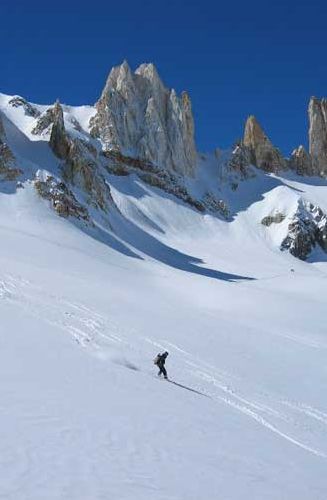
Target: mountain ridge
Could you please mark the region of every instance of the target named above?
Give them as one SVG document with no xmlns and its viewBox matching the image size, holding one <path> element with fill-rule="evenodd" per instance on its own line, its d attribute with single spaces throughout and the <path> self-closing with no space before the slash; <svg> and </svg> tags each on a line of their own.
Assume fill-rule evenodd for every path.
<svg viewBox="0 0 327 500">
<path fill-rule="evenodd" d="M 243 138 L 231 150 L 224 152 L 217 150 L 209 156 L 197 152 L 194 140 L 194 124 L 190 99 L 187 93 L 177 96 L 174 90 L 164 86 L 153 64 L 142 64 L 133 72 L 125 60 L 122 65 L 112 68 L 100 98 L 94 106 L 69 106 L 60 104 L 58 100 L 51 106 L 32 104 L 19 96 L 2 96 L 0 102 L 1 180 L 23 187 L 25 181 L 32 181 L 39 195 L 48 201 L 60 216 L 76 218 L 96 227 L 103 223 L 110 228 L 111 212 L 117 210 L 111 191 L 112 176 L 136 176 L 140 181 L 175 197 L 201 213 L 208 213 L 228 222 L 238 215 L 229 202 L 230 193 L 239 189 L 240 184 L 263 174 L 284 178 L 283 183 L 294 173 L 301 178 L 325 177 L 327 166 L 327 133 L 325 101 L 311 98 L 309 108 L 310 130 L 310 153 L 301 146 L 294 150 L 290 158 L 284 158 L 265 133 L 253 115 L 246 121 Z M 277 207 L 261 220 L 272 220 L 265 231 L 284 233 L 278 244 L 280 250 L 285 250 L 302 259 L 307 259 L 317 245 L 326 252 L 325 237 L 327 230 L 326 211 L 313 200 L 299 197 L 298 208 L 285 211 L 276 219 Z M 320 214 L 318 220 L 312 216 L 313 212 Z M 11 131 L 8 136 L 4 120 Z"/>
</svg>

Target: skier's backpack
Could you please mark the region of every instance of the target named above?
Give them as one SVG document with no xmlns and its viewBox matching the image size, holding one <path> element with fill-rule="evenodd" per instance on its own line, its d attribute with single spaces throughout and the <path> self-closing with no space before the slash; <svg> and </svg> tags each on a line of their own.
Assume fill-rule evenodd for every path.
<svg viewBox="0 0 327 500">
<path fill-rule="evenodd" d="M 157 365 L 160 359 L 160 353 L 154 358 L 153 362 L 156 366 Z"/>
</svg>

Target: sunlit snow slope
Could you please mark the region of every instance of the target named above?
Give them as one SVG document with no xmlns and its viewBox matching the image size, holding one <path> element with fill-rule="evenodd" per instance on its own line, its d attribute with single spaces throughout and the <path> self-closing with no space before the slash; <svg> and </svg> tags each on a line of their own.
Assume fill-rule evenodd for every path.
<svg viewBox="0 0 327 500">
<path fill-rule="evenodd" d="M 236 214 L 230 222 L 200 213 L 160 191 L 144 185 L 134 177 L 112 178 L 111 193 L 121 213 L 113 213 L 107 240 L 101 240 L 94 231 L 86 232 L 72 222 L 58 217 L 36 193 L 29 181 L 15 192 L 0 192 L 0 305 L 1 327 L 0 352 L 1 435 L 0 446 L 0 498 L 11 500 L 264 500 L 325 500 L 327 496 L 327 408 L 326 259 L 318 253 L 306 264 L 277 249 L 283 226 L 276 231 L 265 228 L 259 223 L 272 207 L 292 207 L 300 193 L 327 209 L 327 186 L 323 183 L 259 176 L 242 184 L 237 192 L 225 194 Z M 152 359 L 162 349 L 168 350 L 167 370 L 173 384 L 157 378 Z M 52 155 L 42 145 L 46 165 L 51 167 Z"/>
</svg>

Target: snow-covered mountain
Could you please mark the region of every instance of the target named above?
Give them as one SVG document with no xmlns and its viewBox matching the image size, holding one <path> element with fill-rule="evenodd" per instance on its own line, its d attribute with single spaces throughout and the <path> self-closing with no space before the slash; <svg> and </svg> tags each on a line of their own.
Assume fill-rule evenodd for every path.
<svg viewBox="0 0 327 500">
<path fill-rule="evenodd" d="M 18 96 L 0 95 L 0 301 L 2 324 L 0 351 L 3 438 L 0 444 L 0 498 L 20 500 L 43 499 L 96 500 L 104 498 L 127 500 L 273 499 L 326 500 L 327 482 L 324 472 L 327 458 L 326 335 L 325 323 L 327 282 L 327 146 L 326 101 L 312 98 L 309 105 L 309 153 L 301 146 L 285 159 L 253 116 L 246 121 L 243 139 L 229 150 L 203 154 L 196 150 L 190 97 L 166 88 L 152 64 L 143 64 L 133 73 L 126 62 L 111 71 L 96 106 L 36 105 Z M 161 350 L 169 350 L 167 369 L 173 383 L 157 380 L 152 358 Z"/>
</svg>

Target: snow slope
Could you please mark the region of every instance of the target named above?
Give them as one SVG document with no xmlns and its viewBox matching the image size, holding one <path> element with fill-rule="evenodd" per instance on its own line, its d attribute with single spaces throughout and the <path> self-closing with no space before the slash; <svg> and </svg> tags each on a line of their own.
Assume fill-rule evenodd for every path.
<svg viewBox="0 0 327 500">
<path fill-rule="evenodd" d="M 228 222 L 198 212 L 169 195 L 145 185 L 134 176 L 110 179 L 113 198 L 122 213 L 111 213 L 111 228 L 104 237 L 95 229 L 86 230 L 71 221 L 59 218 L 37 194 L 28 180 L 20 190 L 0 193 L 0 304 L 1 326 L 0 349 L 0 402 L 2 438 L 0 442 L 0 498 L 8 500 L 190 500 L 211 499 L 234 500 L 326 500 L 327 426 L 326 365 L 327 339 L 325 323 L 327 282 L 327 260 L 318 253 L 310 264 L 299 261 L 276 247 L 284 228 L 264 228 L 259 221 L 277 205 L 291 211 L 299 195 L 318 202 L 327 209 L 327 186 L 322 182 L 260 175 L 240 185 L 236 192 L 225 191 L 234 217 Z M 20 156 L 29 159 L 33 167 L 56 169 L 53 156 L 46 144 L 41 149 L 43 162 L 30 146 L 27 132 L 19 140 L 9 137 Z M 157 379 L 152 359 L 162 349 L 170 351 L 166 369 L 175 384 Z"/>
</svg>

